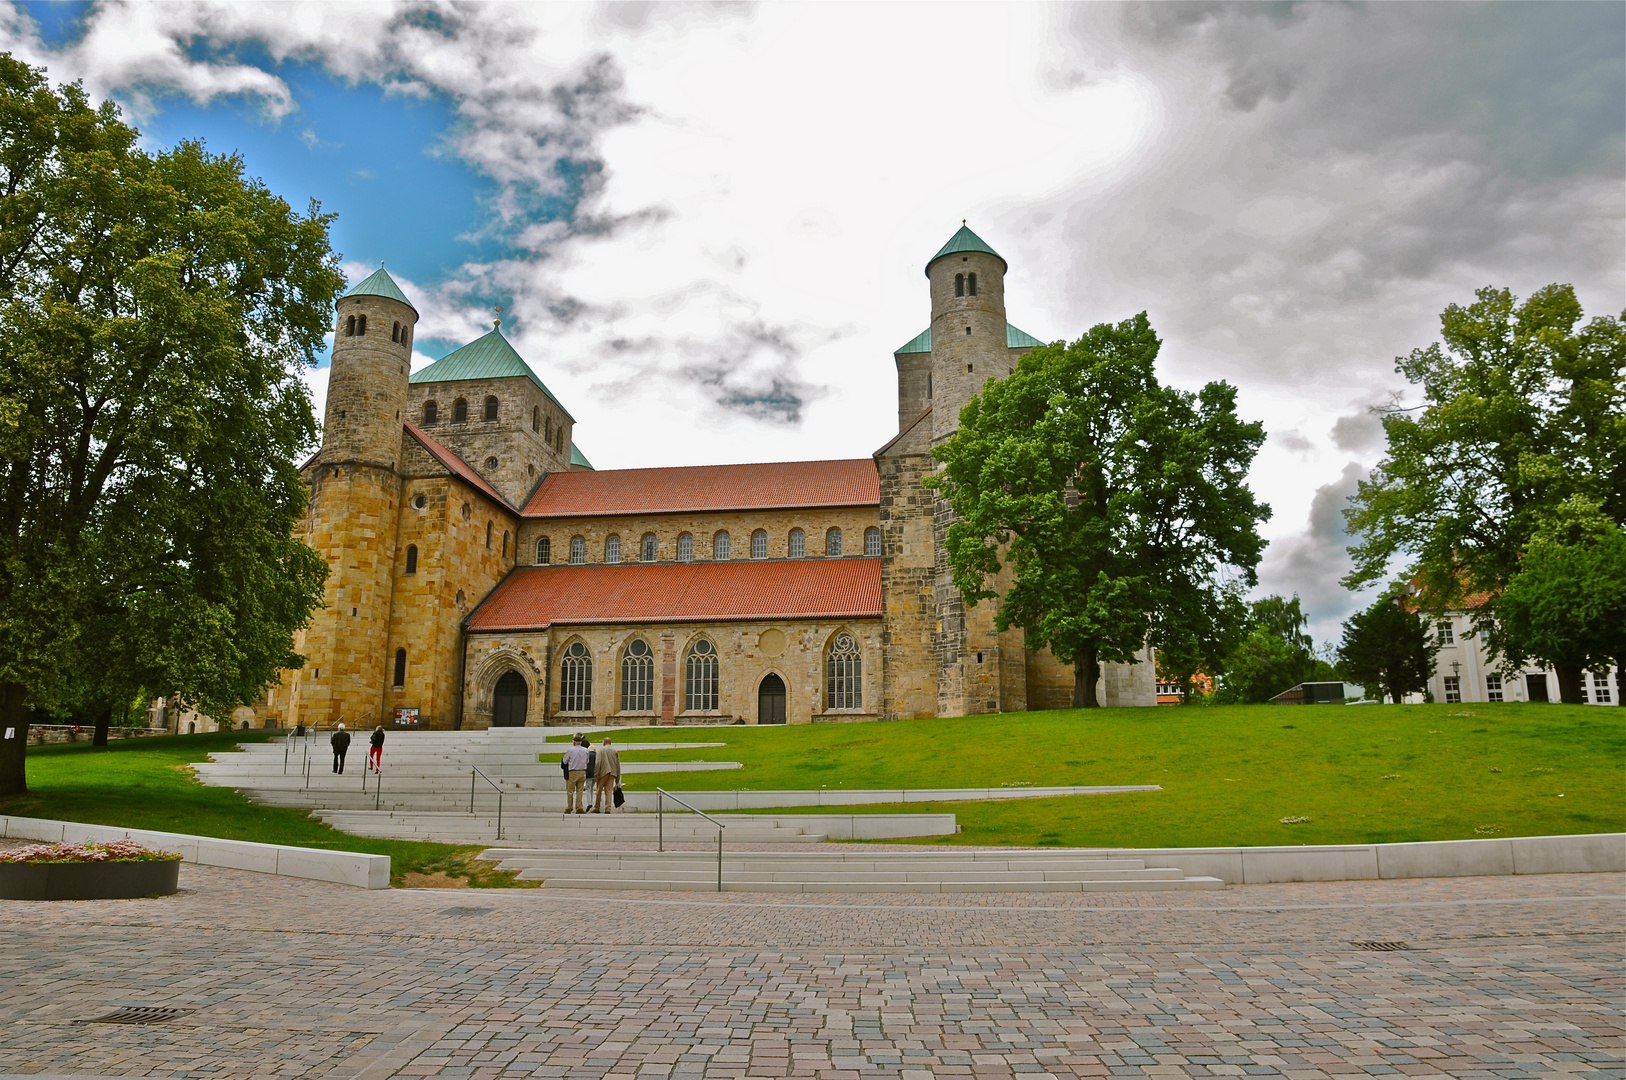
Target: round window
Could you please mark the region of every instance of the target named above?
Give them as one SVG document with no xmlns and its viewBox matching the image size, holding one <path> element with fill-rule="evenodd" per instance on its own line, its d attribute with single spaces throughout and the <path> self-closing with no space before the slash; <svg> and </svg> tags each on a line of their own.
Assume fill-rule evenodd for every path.
<svg viewBox="0 0 1626 1080">
<path fill-rule="evenodd" d="M 422 510 L 427 506 L 427 499 L 425 495 L 419 493 L 412 502 L 415 509 Z"/>
</svg>

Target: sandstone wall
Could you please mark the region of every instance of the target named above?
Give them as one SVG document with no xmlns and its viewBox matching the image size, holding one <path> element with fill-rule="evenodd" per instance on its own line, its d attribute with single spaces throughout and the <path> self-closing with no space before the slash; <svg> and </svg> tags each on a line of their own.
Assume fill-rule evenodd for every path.
<svg viewBox="0 0 1626 1080">
<path fill-rule="evenodd" d="M 407 397 L 408 418 L 433 438 L 455 452 L 515 506 L 521 507 L 546 473 L 569 470 L 573 421 L 527 377 L 410 384 Z M 486 396 L 498 397 L 498 418 L 494 421 L 483 420 Z M 455 400 L 461 397 L 468 402 L 468 419 L 461 423 L 453 422 Z M 438 407 L 436 424 L 424 426 L 424 404 L 432 399 Z M 563 436 L 550 442 L 548 436 L 562 428 Z"/>
<path fill-rule="evenodd" d="M 864 529 L 879 526 L 878 512 L 873 506 L 823 510 L 749 511 L 717 513 L 568 518 L 525 521 L 520 528 L 521 563 L 528 565 L 536 561 L 538 538 L 549 537 L 552 563 L 568 563 L 571 538 L 578 535 L 584 537 L 587 563 L 604 563 L 607 538 L 612 534 L 621 536 L 623 562 L 638 562 L 643 535 L 652 532 L 657 538 L 658 562 L 676 561 L 679 534 L 687 532 L 694 536 L 695 560 L 711 559 L 713 537 L 720 529 L 730 532 L 732 560 L 750 559 L 751 533 L 758 528 L 767 532 L 768 558 L 787 558 L 790 529 L 800 527 L 805 533 L 807 558 L 824 556 L 826 531 L 833 527 L 843 530 L 843 555 L 864 555 Z"/>
</svg>

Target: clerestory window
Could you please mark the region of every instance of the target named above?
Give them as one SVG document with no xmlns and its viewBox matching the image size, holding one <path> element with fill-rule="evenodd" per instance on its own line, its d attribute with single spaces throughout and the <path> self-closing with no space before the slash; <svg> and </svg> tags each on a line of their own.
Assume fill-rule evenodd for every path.
<svg viewBox="0 0 1626 1080">
<path fill-rule="evenodd" d="M 570 551 L 569 562 L 573 565 L 580 565 L 585 563 L 585 539 L 580 536 L 574 536 L 570 542 Z"/>
<path fill-rule="evenodd" d="M 727 560 L 731 558 L 731 538 L 728 532 L 720 531 L 714 535 L 713 544 L 713 560 Z"/>
<path fill-rule="evenodd" d="M 488 396 L 484 402 L 483 420 L 488 421 L 496 421 L 498 418 L 498 399 L 494 396 Z"/>
<path fill-rule="evenodd" d="M 789 534 L 788 543 L 788 553 L 790 558 L 805 558 L 805 532 L 799 528 L 793 528 Z"/>
<path fill-rule="evenodd" d="M 621 559 L 621 539 L 618 534 L 612 534 L 606 539 L 605 554 L 605 563 L 619 563 Z"/>
<path fill-rule="evenodd" d="M 536 554 L 536 563 L 539 565 L 548 565 L 551 561 L 551 543 L 550 538 L 544 536 L 537 539 Z"/>
<path fill-rule="evenodd" d="M 438 407 L 436 402 L 432 400 L 425 402 L 423 409 L 423 423 L 425 427 L 432 427 L 437 423 L 438 415 Z"/>
<path fill-rule="evenodd" d="M 751 559 L 763 559 L 767 557 L 768 538 L 765 530 L 758 529 L 751 534 Z"/>
<path fill-rule="evenodd" d="M 452 419 L 454 423 L 462 423 L 467 421 L 468 417 L 468 403 L 466 399 L 459 397 L 454 402 Z"/>
<path fill-rule="evenodd" d="M 843 537 L 841 529 L 832 527 L 826 533 L 825 555 L 829 557 L 840 557 L 843 553 Z"/>
<path fill-rule="evenodd" d="M 877 557 L 881 555 L 881 531 L 876 527 L 867 527 L 864 535 L 865 545 L 864 552 L 867 557 Z"/>
<path fill-rule="evenodd" d="M 677 546 L 677 558 L 679 562 L 691 562 L 694 557 L 694 539 L 692 534 L 685 532 L 679 535 Z"/>
<path fill-rule="evenodd" d="M 653 562 L 657 561 L 658 543 L 654 533 L 646 533 L 643 537 L 641 543 L 641 557 L 643 562 Z"/>
</svg>

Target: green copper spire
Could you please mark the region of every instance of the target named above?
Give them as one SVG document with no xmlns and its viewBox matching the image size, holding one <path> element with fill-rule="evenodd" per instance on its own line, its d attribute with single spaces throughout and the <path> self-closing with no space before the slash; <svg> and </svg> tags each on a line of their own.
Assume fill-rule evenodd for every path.
<svg viewBox="0 0 1626 1080">
<path fill-rule="evenodd" d="M 380 296 L 394 300 L 405 305 L 416 313 L 416 309 L 381 264 L 379 269 L 345 293 L 343 297 L 366 296 Z"/>
<path fill-rule="evenodd" d="M 927 272 L 929 273 L 930 266 L 938 260 L 952 254 L 973 252 L 990 254 L 1004 262 L 1006 261 L 984 241 L 962 223 L 962 227 L 953 236 L 927 263 Z"/>
</svg>

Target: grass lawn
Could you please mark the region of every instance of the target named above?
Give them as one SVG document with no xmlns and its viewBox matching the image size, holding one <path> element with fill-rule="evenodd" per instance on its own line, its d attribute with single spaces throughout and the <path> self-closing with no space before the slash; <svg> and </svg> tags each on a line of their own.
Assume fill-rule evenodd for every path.
<svg viewBox="0 0 1626 1080">
<path fill-rule="evenodd" d="M 341 833 L 295 809 L 255 806 L 231 789 L 201 785 L 187 765 L 207 760 L 209 752 L 229 750 L 238 743 L 264 741 L 268 734 L 252 731 L 119 740 L 102 749 L 85 744 L 29 746 L 26 759 L 29 794 L 0 800 L 0 815 L 14 815 L 167 831 L 230 839 L 390 855 L 393 885 L 458 885 L 507 886 L 512 878 L 472 859 L 480 847 L 363 838 Z"/>
<path fill-rule="evenodd" d="M 1159 784 L 1163 792 L 950 804 L 911 804 L 911 808 L 958 813 L 962 832 L 948 843 L 1080 846 L 1183 846 L 1385 842 L 1621 831 L 1626 825 L 1626 708 L 1500 703 L 1408 706 L 1251 706 L 1063 711 L 885 723 L 639 730 L 619 740 L 724 741 L 727 747 L 627 754 L 627 760 L 731 760 L 745 763 L 742 771 L 629 776 L 632 785 L 678 791 L 716 788 L 787 789 Z"/>
</svg>

